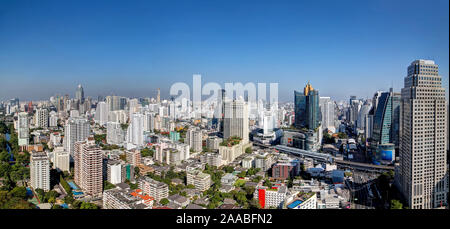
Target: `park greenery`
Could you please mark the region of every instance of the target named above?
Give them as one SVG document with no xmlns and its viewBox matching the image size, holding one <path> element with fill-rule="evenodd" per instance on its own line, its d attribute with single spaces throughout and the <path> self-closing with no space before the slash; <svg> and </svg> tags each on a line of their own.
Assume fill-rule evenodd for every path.
<svg viewBox="0 0 450 229">
<path fill-rule="evenodd" d="M 35 209 L 36 207 L 31 203 L 27 201 L 28 199 L 27 192 L 25 187 L 14 187 L 13 189 L 9 190 L 4 190 L 3 187 L 0 191 L 0 209 Z"/>
</svg>

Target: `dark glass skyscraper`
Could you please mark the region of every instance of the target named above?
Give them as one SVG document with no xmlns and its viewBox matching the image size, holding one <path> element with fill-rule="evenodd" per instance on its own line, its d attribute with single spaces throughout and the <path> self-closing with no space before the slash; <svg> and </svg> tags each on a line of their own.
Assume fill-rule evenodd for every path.
<svg viewBox="0 0 450 229">
<path fill-rule="evenodd" d="M 305 128 L 310 130 L 314 130 L 320 126 L 321 120 L 321 114 L 319 104 L 319 92 L 313 89 L 309 82 L 304 89 L 303 93 L 297 92 L 299 91 L 294 91 L 295 113 L 295 127 L 300 129 Z"/>
<path fill-rule="evenodd" d="M 373 124 L 373 131 L 371 137 L 371 144 L 374 158 L 372 159 L 376 162 L 379 162 L 381 160 L 394 160 L 395 155 L 395 151 L 390 155 L 385 155 L 387 151 L 380 150 L 381 148 L 385 149 L 388 148 L 388 145 L 392 145 L 392 148 L 398 149 L 399 145 L 399 131 L 400 107 L 401 93 L 394 93 L 391 88 L 390 92 L 382 92 L 376 102 L 374 113 Z M 383 151 L 385 154 L 381 155 Z"/>
</svg>

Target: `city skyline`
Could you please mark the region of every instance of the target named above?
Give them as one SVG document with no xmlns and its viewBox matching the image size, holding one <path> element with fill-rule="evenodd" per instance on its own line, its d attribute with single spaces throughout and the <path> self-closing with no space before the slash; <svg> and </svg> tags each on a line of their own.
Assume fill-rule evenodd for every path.
<svg viewBox="0 0 450 229">
<path fill-rule="evenodd" d="M 389 91 L 392 86 L 397 93 L 402 88 L 407 66 L 415 59 L 430 59 L 436 62 L 448 97 L 448 1 L 437 1 L 426 5 L 400 1 L 390 2 L 386 1 L 362 2 L 355 1 L 335 2 L 275 4 L 268 2 L 233 4 L 236 2 L 191 4 L 184 2 L 168 5 L 162 2 L 152 3 L 136 1 L 131 4 L 98 1 L 91 3 L 80 1 L 63 4 L 51 1 L 36 2 L 7 2 L 0 13 L 0 32 L 6 36 L 0 36 L 0 77 L 2 81 L 1 102 L 17 97 L 22 101 L 44 100 L 57 94 L 75 97 L 76 85 L 82 84 L 86 95 L 95 98 L 113 94 L 128 97 L 156 97 L 157 88 L 161 88 L 161 97 L 167 99 L 170 86 L 176 82 L 184 82 L 192 86 L 191 75 L 201 74 L 204 82 L 216 82 L 222 85 L 227 82 L 256 82 L 279 83 L 279 102 L 293 102 L 292 91 L 302 89 L 307 80 L 320 91 L 320 95 L 336 101 L 346 100 L 352 95 L 362 98 L 371 98 L 377 90 Z"/>
</svg>

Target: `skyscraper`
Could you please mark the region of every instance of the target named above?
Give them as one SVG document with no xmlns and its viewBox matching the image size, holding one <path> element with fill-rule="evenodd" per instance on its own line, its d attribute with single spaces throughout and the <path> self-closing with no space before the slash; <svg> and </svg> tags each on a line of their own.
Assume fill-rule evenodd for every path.
<svg viewBox="0 0 450 229">
<path fill-rule="evenodd" d="M 322 114 L 322 123 L 321 123 L 323 127 L 333 131 L 334 133 L 335 127 L 335 109 L 334 102 L 330 100 L 332 99 L 329 97 L 320 97 L 319 100 L 320 109 Z"/>
<path fill-rule="evenodd" d="M 127 102 L 126 99 L 126 98 L 118 96 L 107 96 L 106 98 L 106 102 L 108 106 L 109 110 L 109 111 L 124 110 Z"/>
<path fill-rule="evenodd" d="M 160 88 L 158 88 L 157 91 L 157 96 L 156 101 L 158 105 L 160 102 Z"/>
<path fill-rule="evenodd" d="M 407 75 L 404 80 L 404 87 L 401 92 L 401 96 L 400 149 L 400 159 L 399 166 L 396 170 L 396 183 L 406 199 L 408 206 L 412 209 L 426 209 L 435 208 L 447 203 L 448 185 L 446 143 L 447 145 L 447 122 L 445 94 L 445 90 L 442 86 L 442 78 L 438 74 L 438 66 L 431 60 L 414 60 L 408 68 Z"/>
<path fill-rule="evenodd" d="M 391 161 L 395 159 L 395 150 L 393 149 L 398 149 L 399 145 L 399 132 L 400 110 L 400 103 L 401 95 L 398 93 L 394 93 L 391 88 L 390 92 L 383 92 L 378 96 L 376 100 L 377 104 L 373 106 L 375 106 L 373 120 L 373 127 L 371 137 L 371 147 L 373 152 L 374 160 L 377 161 L 382 160 L 386 160 Z M 381 151 L 380 147 L 384 149 L 388 147 L 392 149 L 389 152 L 387 151 Z"/>
<path fill-rule="evenodd" d="M 127 142 L 132 144 L 135 146 L 142 146 L 144 143 L 144 116 L 143 114 L 135 113 L 136 114 L 132 114 L 131 119 L 130 125 L 128 126 L 127 135 Z"/>
<path fill-rule="evenodd" d="M 223 137 L 228 138 L 232 136 L 237 136 L 241 138 L 243 143 L 246 144 L 249 139 L 249 121 L 248 106 L 245 101 L 241 99 L 237 100 L 230 100 L 225 102 L 224 122 L 224 126 Z"/>
<path fill-rule="evenodd" d="M 43 128 L 47 128 L 49 123 L 49 117 L 48 110 L 46 109 L 40 108 L 38 109 L 37 109 L 35 114 L 36 118 L 36 126 Z"/>
<path fill-rule="evenodd" d="M 218 92 L 217 111 L 218 117 L 218 121 L 217 126 L 218 124 L 218 129 L 221 133 L 223 130 L 223 126 L 225 107 L 225 103 L 226 93 L 225 89 L 220 89 Z"/>
<path fill-rule="evenodd" d="M 87 139 L 89 135 L 90 131 L 90 125 L 88 120 L 87 119 L 79 118 L 72 118 L 71 116 L 67 122 L 65 128 L 64 145 L 64 149 L 68 152 L 69 152 L 72 157 L 74 156 L 74 146 L 75 142 L 79 141 L 83 141 Z"/>
<path fill-rule="evenodd" d="M 80 103 L 84 103 L 84 91 L 82 86 L 80 85 L 82 84 L 79 84 L 76 90 L 75 97 L 79 102 L 80 100 Z"/>
<path fill-rule="evenodd" d="M 18 145 L 20 146 L 24 146 L 29 144 L 29 126 L 28 113 L 24 112 L 20 112 L 18 115 Z"/>
<path fill-rule="evenodd" d="M 105 126 L 108 121 L 109 108 L 106 102 L 99 102 L 97 105 L 96 111 L 95 114 L 95 120 L 99 125 L 104 126 Z"/>
<path fill-rule="evenodd" d="M 304 89 L 303 93 L 297 92 L 299 91 L 294 91 L 295 113 L 295 126 L 298 128 L 306 128 L 310 130 L 313 130 L 320 126 L 322 118 L 319 106 L 319 92 L 312 87 L 309 82 L 308 82 Z"/>
<path fill-rule="evenodd" d="M 82 142 L 77 142 L 75 146 L 75 157 L 74 163 L 75 181 L 87 194 L 94 195 L 102 193 L 103 181 L 103 162 L 101 150 L 100 148 L 96 146 L 94 140 L 89 140 Z"/>
</svg>

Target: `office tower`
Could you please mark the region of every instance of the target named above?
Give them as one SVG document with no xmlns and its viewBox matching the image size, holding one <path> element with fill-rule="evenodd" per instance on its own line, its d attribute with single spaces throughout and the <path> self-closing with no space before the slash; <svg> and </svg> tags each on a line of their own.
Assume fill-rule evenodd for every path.
<svg viewBox="0 0 450 229">
<path fill-rule="evenodd" d="M 320 97 L 319 100 L 319 104 L 322 116 L 322 121 L 321 125 L 325 128 L 334 132 L 335 128 L 335 109 L 334 102 L 330 100 L 332 99 L 329 97 Z"/>
<path fill-rule="evenodd" d="M 373 111 L 373 127 L 371 137 L 371 145 L 373 160 L 375 162 L 379 162 L 380 160 L 387 161 L 391 161 L 395 160 L 395 149 L 398 149 L 399 145 L 399 136 L 400 114 L 400 103 L 401 97 L 400 93 L 395 93 L 391 87 L 390 92 L 383 92 L 376 94 L 375 99 L 376 104 L 374 104 L 375 109 Z"/>
<path fill-rule="evenodd" d="M 312 87 L 309 82 L 308 82 L 304 89 L 304 92 L 302 93 L 294 91 L 295 99 L 295 126 L 300 129 L 305 128 L 310 130 L 314 130 L 320 126 L 321 119 L 322 119 L 320 110 L 319 105 L 319 92 Z"/>
<path fill-rule="evenodd" d="M 126 99 L 126 98 L 118 96 L 107 96 L 106 98 L 106 102 L 108 106 L 109 111 L 124 110 L 127 102 Z"/>
<path fill-rule="evenodd" d="M 217 108 L 218 112 L 218 128 L 219 132 L 223 132 L 224 125 L 224 121 L 225 103 L 226 93 L 225 89 L 219 89 L 218 94 Z"/>
<path fill-rule="evenodd" d="M 43 128 L 47 128 L 48 126 L 49 117 L 48 110 L 46 109 L 40 108 L 38 109 L 37 109 L 35 114 L 36 120 L 36 126 Z"/>
<path fill-rule="evenodd" d="M 21 105 L 19 103 L 19 99 L 18 98 L 14 98 L 10 100 L 10 106 L 12 107 Z"/>
<path fill-rule="evenodd" d="M 414 60 L 408 68 L 407 75 L 404 80 L 404 87 L 401 92 L 400 127 L 400 160 L 396 175 L 396 183 L 407 201 L 408 206 L 412 209 L 426 209 L 435 208 L 447 204 L 448 187 L 447 160 L 446 148 L 448 123 L 447 123 L 445 90 L 442 86 L 442 77 L 438 75 L 438 66 L 431 60 Z"/>
<path fill-rule="evenodd" d="M 82 84 L 78 85 L 75 95 L 75 98 L 82 103 L 84 103 L 84 91 L 82 86 L 80 85 Z"/>
<path fill-rule="evenodd" d="M 108 106 L 106 102 L 99 102 L 97 105 L 96 111 L 95 114 L 95 120 L 99 125 L 104 126 L 105 126 L 108 121 L 108 117 L 109 111 Z"/>
<path fill-rule="evenodd" d="M 74 146 L 75 142 L 79 141 L 83 141 L 87 139 L 89 135 L 90 131 L 90 125 L 88 120 L 87 119 L 79 118 L 72 118 L 72 117 L 68 119 L 65 128 L 64 145 L 64 149 L 68 152 L 69 152 L 72 157 L 74 156 Z"/>
<path fill-rule="evenodd" d="M 372 107 L 372 104 L 370 100 L 366 100 L 359 111 L 357 118 L 356 125 L 358 132 L 361 132 L 365 130 L 366 128 L 366 118 L 368 115 Z"/>
<path fill-rule="evenodd" d="M 248 105 L 241 99 L 238 100 L 233 100 L 225 101 L 224 125 L 224 129 L 223 134 L 224 138 L 228 138 L 232 136 L 236 136 L 242 138 L 243 145 L 249 141 L 249 122 Z"/>
<path fill-rule="evenodd" d="M 176 109 L 177 107 L 175 103 L 175 102 L 171 101 L 170 103 L 169 101 L 168 108 L 168 115 L 172 121 L 173 120 L 177 117 Z"/>
<path fill-rule="evenodd" d="M 31 186 L 35 189 L 42 189 L 45 191 L 49 191 L 50 189 L 50 166 L 49 159 L 46 154 L 47 153 L 41 152 L 34 152 L 34 150 L 31 154 L 30 163 L 30 172 Z"/>
<path fill-rule="evenodd" d="M 122 128 L 121 124 L 117 122 L 107 122 L 107 133 L 106 140 L 108 144 L 120 145 L 124 143 L 125 139 L 125 132 Z"/>
<path fill-rule="evenodd" d="M 60 171 L 70 171 L 69 162 L 70 164 L 70 156 L 69 152 L 65 151 L 64 151 L 63 147 L 57 147 L 53 152 L 53 166 L 54 168 L 59 170 Z"/>
<path fill-rule="evenodd" d="M 18 145 L 20 146 L 24 146 L 29 144 L 29 124 L 28 113 L 24 112 L 20 112 L 18 115 Z"/>
<path fill-rule="evenodd" d="M 144 143 L 144 115 L 137 113 L 136 113 L 131 116 L 131 121 L 127 131 L 127 142 L 132 144 L 135 146 L 142 146 Z"/>
<path fill-rule="evenodd" d="M 160 88 L 158 88 L 157 91 L 157 96 L 156 101 L 158 105 L 160 102 Z"/>
<path fill-rule="evenodd" d="M 97 147 L 94 141 L 88 141 L 80 142 L 80 141 L 75 144 L 76 151 L 75 149 L 74 156 L 75 160 L 74 161 L 75 182 L 89 195 L 94 195 L 102 193 L 103 179 L 103 161 L 102 157 L 101 148 Z"/>
</svg>

